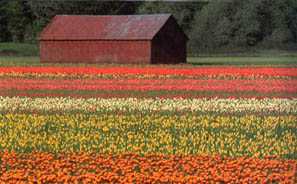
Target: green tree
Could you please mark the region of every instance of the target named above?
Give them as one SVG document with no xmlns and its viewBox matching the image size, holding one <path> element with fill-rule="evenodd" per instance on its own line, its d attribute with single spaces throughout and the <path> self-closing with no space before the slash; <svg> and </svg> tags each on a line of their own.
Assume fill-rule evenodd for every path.
<svg viewBox="0 0 297 184">
<path fill-rule="evenodd" d="M 186 2 L 188 3 L 176 2 L 145 2 L 138 8 L 137 13 L 140 14 L 153 14 L 157 13 L 164 14 L 171 14 L 174 16 L 178 23 L 187 34 L 190 30 L 190 25 L 196 12 L 200 10 L 205 4 L 206 3 L 194 3 Z"/>
<path fill-rule="evenodd" d="M 190 44 L 189 48 L 194 52 L 198 50 L 207 50 L 220 49 L 225 47 L 232 48 L 245 48 L 258 45 L 268 47 L 276 46 L 279 48 L 285 48 L 288 43 L 296 43 L 297 31 L 297 4 L 296 0 L 249 0 L 245 1 L 237 0 L 231 0 L 229 1 L 211 1 L 199 11 L 195 15 L 190 36 Z"/>
<path fill-rule="evenodd" d="M 4 2 L 0 2 L 0 34 L 1 32 L 0 37 L 0 42 L 8 41 L 10 36 L 9 35 L 7 18 L 6 13 L 6 3 Z"/>
<path fill-rule="evenodd" d="M 9 31 L 11 35 L 12 41 L 19 42 L 23 41 L 23 39 L 25 32 L 26 25 L 29 21 L 25 14 L 24 3 L 26 2 L 14 1 L 8 1 L 5 6 L 5 11 L 6 15 L 5 16 L 7 19 L 7 28 Z"/>
<path fill-rule="evenodd" d="M 258 17 L 258 12 L 259 8 L 261 5 L 261 0 L 251 0 L 247 1 L 236 1 L 236 4 L 238 4 L 235 9 L 235 13 L 230 17 L 233 21 L 232 26 L 233 24 L 233 38 L 232 42 L 233 42 L 235 46 L 252 46 L 256 45 L 260 38 L 261 33 L 260 24 Z"/>
<path fill-rule="evenodd" d="M 269 24 L 270 30 L 266 32 L 264 39 L 264 44 L 267 45 L 277 45 L 281 47 L 289 43 L 296 43 L 297 41 L 296 39 L 297 35 L 297 2 L 294 0 L 269 0 L 271 1 L 265 0 L 262 6 L 266 8 L 266 13 L 271 16 L 265 20 L 261 21 L 265 25 L 267 25 L 267 21 Z"/>
<path fill-rule="evenodd" d="M 233 3 L 227 3 L 219 1 L 213 1 L 204 6 L 202 10 L 197 12 L 194 19 L 190 36 L 190 40 L 189 47 L 190 51 L 194 52 L 198 49 L 205 49 L 203 50 L 211 49 L 225 45 L 229 44 L 230 39 L 232 38 L 233 30 L 232 21 L 230 17 L 233 13 Z"/>
<path fill-rule="evenodd" d="M 293 36 L 293 40 L 296 44 L 297 42 L 297 1 L 293 1 L 293 0 L 291 2 L 291 6 L 289 7 L 293 8 L 291 10 L 291 15 L 289 17 L 288 22 L 288 26 Z"/>
</svg>

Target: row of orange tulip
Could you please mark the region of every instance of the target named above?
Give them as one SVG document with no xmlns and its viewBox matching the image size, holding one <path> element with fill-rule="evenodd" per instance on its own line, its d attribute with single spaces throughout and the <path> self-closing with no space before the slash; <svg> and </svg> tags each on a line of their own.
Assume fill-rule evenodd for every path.
<svg viewBox="0 0 297 184">
<path fill-rule="evenodd" d="M 8 151 L 0 151 L 0 157 L 1 161 L 0 182 L 11 183 L 36 183 L 40 182 L 44 183 L 48 182 L 53 183 L 69 182 L 74 183 L 97 183 L 104 182 L 127 183 L 170 183 L 174 182 L 181 183 L 263 183 L 271 182 L 286 183 L 293 183 L 297 172 L 296 168 L 297 164 L 297 160 L 282 160 L 276 156 L 268 156 L 264 158 L 249 158 L 247 155 L 240 158 L 236 158 L 216 155 L 208 156 L 185 156 L 181 154 L 177 155 L 160 155 L 156 154 L 146 155 L 140 155 L 136 153 L 118 154 L 97 154 L 93 152 L 86 153 L 82 152 L 77 153 L 71 152 L 62 152 L 57 154 L 45 153 L 38 151 L 34 151 L 28 154 L 18 154 Z"/>
</svg>

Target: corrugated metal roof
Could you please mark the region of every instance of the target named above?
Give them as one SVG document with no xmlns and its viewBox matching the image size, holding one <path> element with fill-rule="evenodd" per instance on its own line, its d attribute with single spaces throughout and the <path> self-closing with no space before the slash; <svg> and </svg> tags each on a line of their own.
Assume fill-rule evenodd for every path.
<svg viewBox="0 0 297 184">
<path fill-rule="evenodd" d="M 171 15 L 169 14 L 154 14 L 150 15 L 117 15 L 105 16 L 77 15 L 56 15 L 49 25 L 48 24 L 37 39 L 40 40 L 151 40 L 157 33 L 166 22 Z"/>
</svg>

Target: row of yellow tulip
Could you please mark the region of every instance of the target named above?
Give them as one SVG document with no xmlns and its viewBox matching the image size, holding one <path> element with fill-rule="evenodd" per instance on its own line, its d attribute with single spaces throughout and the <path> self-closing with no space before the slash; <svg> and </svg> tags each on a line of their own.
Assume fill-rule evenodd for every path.
<svg viewBox="0 0 297 184">
<path fill-rule="evenodd" d="M 243 115 L 245 116 L 224 116 L 208 113 L 210 114 L 197 116 L 195 114 L 187 113 L 183 115 L 174 113 L 144 113 L 135 114 L 131 113 L 123 114 L 66 114 L 41 115 L 35 114 L 0 114 L 0 150 L 13 150 L 19 152 L 29 152 L 33 150 L 52 151 L 56 152 L 65 151 L 93 151 L 107 153 L 118 153 L 135 152 L 143 154 L 153 153 L 172 154 L 182 153 L 188 155 L 211 155 L 215 153 L 222 155 L 227 155 L 240 157 L 246 154 L 252 156 L 279 155 L 285 158 L 296 158 L 297 121 L 297 117 L 293 115 L 279 116 Z"/>
</svg>

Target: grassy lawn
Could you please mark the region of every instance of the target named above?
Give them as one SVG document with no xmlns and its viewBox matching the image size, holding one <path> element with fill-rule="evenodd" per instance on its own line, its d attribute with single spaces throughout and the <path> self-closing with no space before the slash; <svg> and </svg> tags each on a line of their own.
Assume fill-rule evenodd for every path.
<svg viewBox="0 0 297 184">
<path fill-rule="evenodd" d="M 20 57 L 39 56 L 39 44 L 18 43 L 8 42 L 2 42 L 4 43 L 0 43 L 0 57 L 7 56 L 16 57 Z"/>
<path fill-rule="evenodd" d="M 32 63 L 37 63 L 41 60 L 39 60 L 39 56 L 34 56 L 20 57 L 16 57 L 4 56 L 0 56 L 0 62 L 17 62 Z"/>
<path fill-rule="evenodd" d="M 187 59 L 187 63 L 192 64 L 208 65 L 212 65 L 219 64 L 219 65 L 226 64 L 297 64 L 297 56 L 295 57 L 223 57 L 218 56 L 216 57 L 188 57 Z M 39 63 L 39 56 L 16 57 L 8 56 L 0 56 L 0 62 L 14 62 L 35 63 Z"/>
<path fill-rule="evenodd" d="M 217 65 L 228 64 L 236 65 L 257 64 L 297 64 L 297 56 L 295 57 L 243 57 L 224 57 L 220 56 L 214 57 L 216 56 L 212 57 L 188 57 L 187 59 L 187 63 L 189 64 L 210 65 L 214 65 L 219 64 Z M 39 56 L 16 57 L 8 56 L 0 56 L 0 62 L 4 63 L 9 62 L 14 62 L 33 63 L 39 63 Z"/>
<path fill-rule="evenodd" d="M 20 62 L 31 63 L 35 63 L 39 62 L 39 44 L 18 43 L 8 42 L 6 43 L 4 42 L 2 43 L 0 43 L 0 62 Z"/>
<path fill-rule="evenodd" d="M 263 56 L 237 57 L 227 57 L 223 56 L 211 57 L 205 57 L 201 56 L 203 57 L 188 57 L 187 59 L 187 63 L 194 64 L 297 64 L 297 56 L 285 57 L 277 57 L 267 56 Z"/>
<path fill-rule="evenodd" d="M 246 53 L 238 52 L 231 53 L 209 54 L 201 54 L 193 56 L 189 56 L 186 61 L 191 64 L 297 64 L 297 51 L 277 50 L 255 50 L 253 51 L 247 51 Z"/>
</svg>

